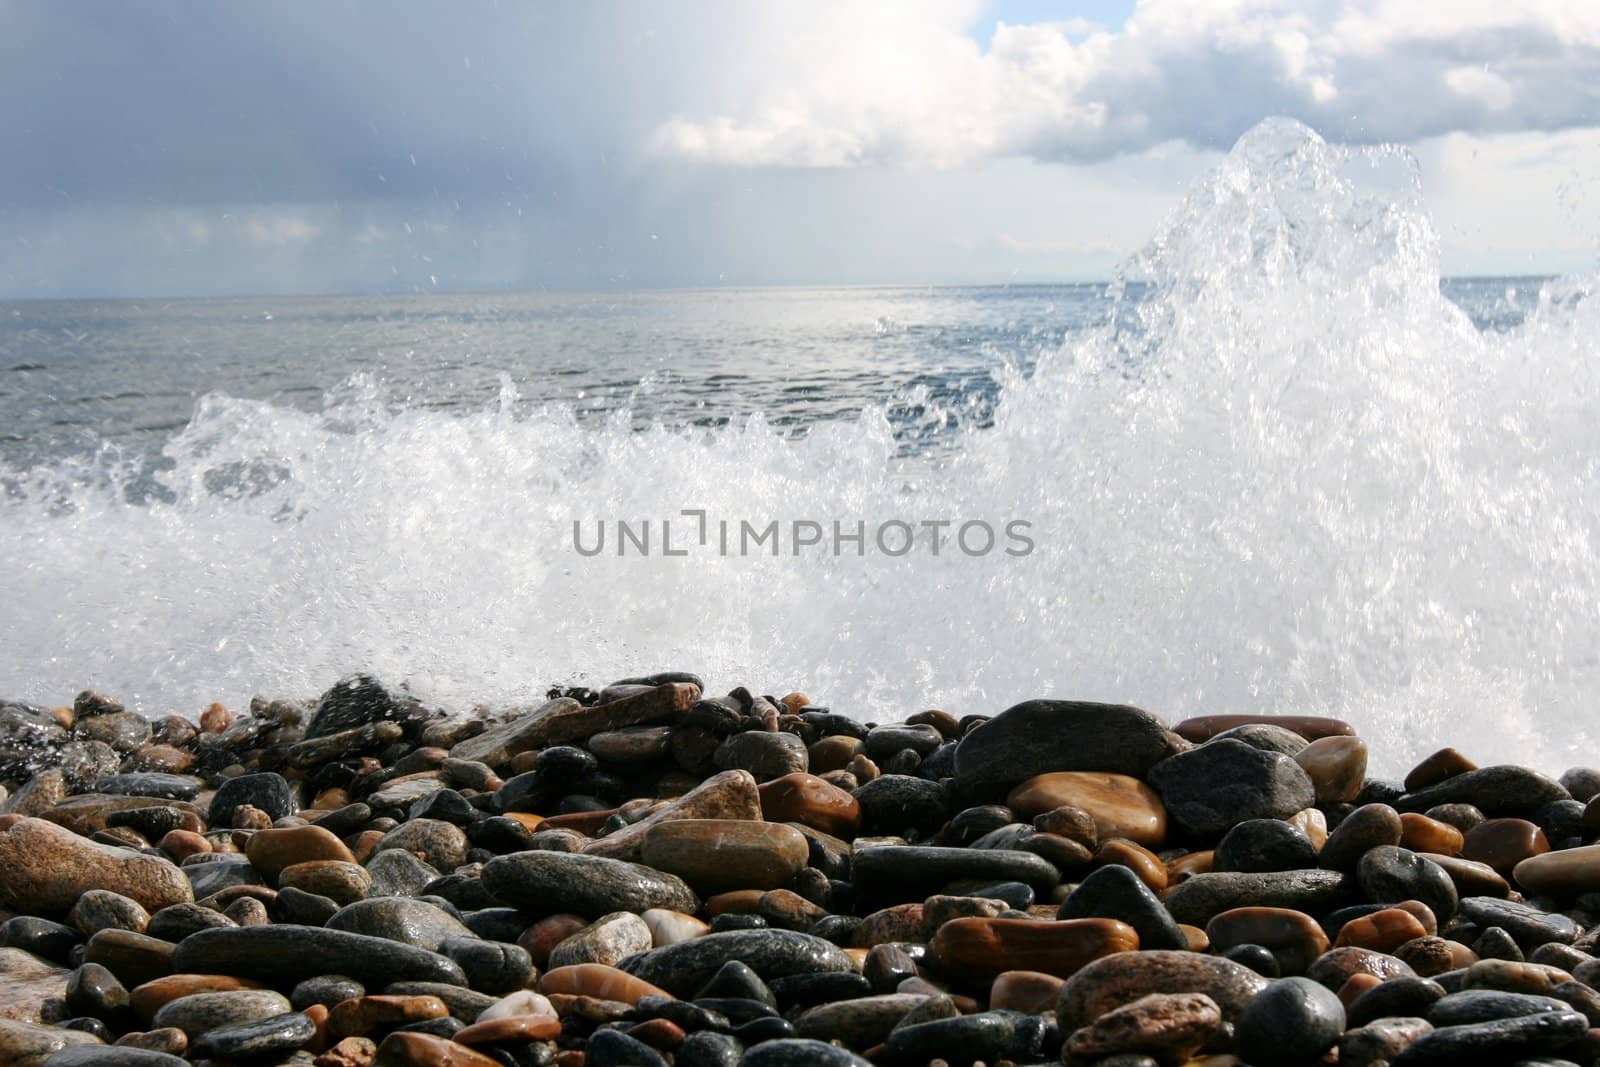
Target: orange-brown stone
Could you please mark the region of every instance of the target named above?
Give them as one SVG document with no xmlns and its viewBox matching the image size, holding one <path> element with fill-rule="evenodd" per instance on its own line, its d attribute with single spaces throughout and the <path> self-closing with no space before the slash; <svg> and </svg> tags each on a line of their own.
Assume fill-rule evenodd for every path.
<svg viewBox="0 0 1600 1067">
<path fill-rule="evenodd" d="M 1570 896 L 1600 890 L 1600 844 L 1535 855 L 1520 861 L 1512 870 L 1512 877 L 1524 890 L 1561 896 Z"/>
<path fill-rule="evenodd" d="M 1122 866 L 1132 870 L 1147 887 L 1158 896 L 1166 891 L 1168 882 L 1166 865 L 1153 852 L 1131 841 L 1122 839 L 1103 840 L 1094 856 L 1093 863 L 1094 868 L 1112 865 Z"/>
<path fill-rule="evenodd" d="M 735 889 L 773 889 L 785 884 L 806 865 L 810 844 L 798 830 L 780 823 L 745 820 L 706 819 L 665 822 L 654 827 L 644 836 L 641 852 L 642 863 L 654 869 L 679 876 L 699 894 L 708 895 Z"/>
<path fill-rule="evenodd" d="M 335 860 L 350 863 L 356 862 L 355 857 L 343 842 L 328 830 L 315 825 L 262 830 L 251 835 L 245 847 L 245 853 L 252 866 L 269 877 L 275 877 L 283 868 L 296 864 L 320 860 Z"/>
<path fill-rule="evenodd" d="M 1311 916 L 1293 909 L 1251 906 L 1227 910 L 1211 918 L 1205 929 L 1213 949 L 1220 954 L 1242 944 L 1255 944 L 1267 948 L 1278 961 L 1281 972 L 1285 975 L 1303 975 L 1313 962 L 1328 949 L 1329 942 L 1321 926 Z"/>
<path fill-rule="evenodd" d="M 1415 915 L 1397 908 L 1390 908 L 1351 920 L 1342 927 L 1335 943 L 1336 947 L 1354 946 L 1391 954 L 1402 945 L 1415 939 L 1428 936 L 1428 932 Z"/>
<path fill-rule="evenodd" d="M 1464 844 L 1464 836 L 1460 830 L 1451 825 L 1417 813 L 1406 813 L 1401 815 L 1402 827 L 1401 847 L 1417 852 L 1436 853 L 1451 856 L 1460 855 Z"/>
<path fill-rule="evenodd" d="M 1353 736 L 1356 732 L 1351 725 L 1340 720 L 1325 717 L 1257 715 L 1209 715 L 1187 719 L 1172 728 L 1180 737 L 1192 742 L 1202 742 L 1222 732 L 1244 725 L 1262 724 L 1273 725 L 1289 730 L 1311 741 L 1330 736 Z"/>
<path fill-rule="evenodd" d="M 224 975 L 190 974 L 174 974 L 152 980 L 136 986 L 130 992 L 130 1005 L 135 1014 L 147 1023 L 151 1021 L 158 1010 L 170 1001 L 193 994 L 258 989 L 264 988 L 260 983 Z"/>
<path fill-rule="evenodd" d="M 387 1036 L 379 1046 L 372 1067 L 501 1067 L 501 1062 L 449 1039 L 413 1032 L 395 1032 Z"/>
<path fill-rule="evenodd" d="M 326 1029 L 327 1040 L 336 1042 L 346 1037 L 367 1035 L 380 1028 L 395 1027 L 447 1016 L 451 1013 L 441 999 L 430 995 L 380 995 L 355 997 L 334 1005 L 330 1012 Z"/>
<path fill-rule="evenodd" d="M 1353 801 L 1359 795 L 1365 776 L 1368 758 L 1367 745 L 1357 736 L 1326 736 L 1313 741 L 1293 757 L 1310 778 L 1315 788 L 1315 800 L 1318 805 Z"/>
<path fill-rule="evenodd" d="M 1031 970 L 1014 970 L 1001 973 L 995 978 L 990 990 L 989 1005 L 992 1010 L 1012 1010 L 1036 1015 L 1048 1011 L 1053 1011 L 1065 979 L 1059 976 Z"/>
<path fill-rule="evenodd" d="M 454 1040 L 463 1045 L 474 1046 L 511 1041 L 528 1041 L 552 1039 L 560 1035 L 562 1026 L 559 1017 L 552 1015 L 523 1015 L 491 1019 L 469 1025 L 455 1034 Z"/>
<path fill-rule="evenodd" d="M 993 976 L 1009 970 L 1031 970 L 1067 978 L 1088 963 L 1112 953 L 1136 950 L 1140 944 L 1133 928 L 1117 920 L 1094 918 L 1043 922 L 1025 919 L 1002 919 L 966 918 L 946 922 L 933 937 L 929 946 L 943 966 L 966 977 Z"/>
<path fill-rule="evenodd" d="M 1158 847 L 1164 842 L 1167 829 L 1167 813 L 1159 795 L 1139 779 L 1126 775 L 1098 772 L 1054 772 L 1034 776 L 1012 789 L 1005 802 L 1023 819 L 1029 819 L 1063 806 L 1077 807 L 1094 818 L 1100 838 L 1121 837 L 1145 846 Z"/>
<path fill-rule="evenodd" d="M 1542 829 L 1530 821 L 1517 818 L 1490 818 L 1465 834 L 1461 855 L 1467 859 L 1486 864 L 1503 876 L 1509 876 L 1517 865 L 1524 860 L 1550 851 L 1550 844 Z"/>
<path fill-rule="evenodd" d="M 860 803 L 851 794 L 812 774 L 797 772 L 769 781 L 759 787 L 760 806 L 763 818 L 771 822 L 798 822 L 826 833 L 848 839 L 854 837 L 859 828 L 861 817 Z"/>
<path fill-rule="evenodd" d="M 1408 773 L 1404 781 L 1404 787 L 1409 792 L 1416 792 L 1463 773 L 1478 769 L 1476 764 L 1454 748 L 1446 747 L 1434 753 L 1422 761 Z"/>
<path fill-rule="evenodd" d="M 539 990 L 547 995 L 560 994 L 590 997 L 635 1005 L 642 996 L 671 996 L 663 990 L 616 968 L 598 964 L 578 964 L 553 969 L 543 975 L 539 983 Z"/>
</svg>

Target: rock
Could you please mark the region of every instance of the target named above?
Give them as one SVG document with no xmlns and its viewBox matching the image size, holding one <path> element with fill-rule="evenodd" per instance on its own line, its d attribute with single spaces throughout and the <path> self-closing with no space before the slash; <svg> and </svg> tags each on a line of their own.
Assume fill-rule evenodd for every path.
<svg viewBox="0 0 1600 1067">
<path fill-rule="evenodd" d="M 669 909 L 650 909 L 639 915 L 650 930 L 653 947 L 660 947 L 701 936 L 709 931 L 709 926 L 694 916 Z"/>
<path fill-rule="evenodd" d="M 1600 845 L 1590 845 L 1532 856 L 1518 862 L 1512 870 L 1512 877 L 1523 890 L 1561 897 L 1569 897 L 1589 892 L 1600 891 Z"/>
<path fill-rule="evenodd" d="M 192 934 L 179 945 L 173 957 L 173 967 L 186 972 L 233 974 L 269 982 L 296 981 L 312 974 L 345 974 L 369 986 L 381 986 L 398 981 L 434 981 L 463 986 L 466 978 L 458 966 L 444 957 L 403 943 L 338 930 L 278 924 L 274 925 L 207 930 Z"/>
<path fill-rule="evenodd" d="M 641 847 L 642 860 L 647 866 L 682 878 L 693 890 L 706 896 L 734 889 L 772 889 L 784 885 L 808 863 L 809 843 L 799 831 L 781 824 L 743 820 L 679 820 L 660 824 L 647 831 Z"/>
<path fill-rule="evenodd" d="M 1226 959 L 1193 953 L 1156 950 L 1113 955 L 1094 961 L 1068 979 L 1057 1005 L 1057 1015 L 1064 1030 L 1077 1030 L 1112 1010 L 1154 993 L 1176 994 L 1203 993 L 1218 1005 L 1224 1019 L 1232 1022 L 1252 998 L 1269 984 L 1266 979 L 1245 967 Z"/>
<path fill-rule="evenodd" d="M 1509 883 L 1489 866 L 1457 857 L 1449 857 L 1434 853 L 1419 853 L 1445 871 L 1457 889 L 1458 897 L 1478 896 L 1507 897 L 1510 892 Z"/>
<path fill-rule="evenodd" d="M 494 766 L 502 765 L 521 752 L 584 740 L 596 734 L 670 718 L 688 709 L 699 698 L 700 686 L 687 682 L 669 682 L 629 697 L 587 709 L 577 701 L 566 697 L 554 699 L 510 722 L 458 743 L 450 751 L 453 758 L 482 762 Z"/>
<path fill-rule="evenodd" d="M 1056 915 L 1058 920 L 1098 917 L 1120 920 L 1136 931 L 1140 948 L 1178 950 L 1187 949 L 1187 940 L 1163 904 L 1138 876 L 1126 867 L 1112 865 L 1099 868 L 1089 874 L 1063 901 Z"/>
<path fill-rule="evenodd" d="M 1354 946 L 1391 954 L 1407 943 L 1430 935 L 1419 919 L 1410 912 L 1397 908 L 1387 908 L 1349 921 L 1340 929 L 1335 943 L 1337 947 Z"/>
<path fill-rule="evenodd" d="M 72 1045 L 52 1055 L 44 1061 L 45 1067 L 187 1067 L 188 1061 L 170 1053 L 157 1050 L 132 1047 L 119 1041 L 116 1046 L 108 1047 L 97 1044 L 80 1044 Z"/>
<path fill-rule="evenodd" d="M 79 1031 L 56 1028 L 18 1020 L 0 1019 L 0 1062 L 10 1067 L 41 1067 L 55 1053 L 70 1046 L 102 1046 L 100 1039 L 90 1034 Z"/>
<path fill-rule="evenodd" d="M 797 773 L 780 777 L 761 785 L 759 791 L 762 818 L 770 822 L 797 822 L 829 834 L 847 838 L 854 837 L 861 824 L 861 804 L 848 792 L 811 774 Z"/>
<path fill-rule="evenodd" d="M 1057 976 L 1035 971 L 1008 971 L 997 976 L 990 988 L 990 1007 L 994 1010 L 1010 1010 L 1033 1014 L 1041 1014 L 1046 1011 L 1054 1011 L 1064 980 Z"/>
<path fill-rule="evenodd" d="M 1049 893 L 1059 882 L 1059 873 L 1051 863 L 1031 853 L 1012 850 L 986 850 L 923 846 L 876 845 L 857 849 L 852 859 L 852 883 L 861 900 L 886 904 L 919 901 L 941 890 L 951 882 L 967 880 L 978 882 L 1015 881 L 1027 884 L 1042 896 Z"/>
<path fill-rule="evenodd" d="M 418 1032 L 395 1031 L 389 1034 L 378 1046 L 376 1057 L 370 1067 L 503 1067 L 499 1061 L 446 1038 Z"/>
<path fill-rule="evenodd" d="M 624 971 L 679 996 L 686 996 L 702 985 L 730 960 L 741 960 L 766 981 L 791 975 L 825 973 L 852 973 L 857 968 L 845 952 L 822 939 L 797 932 L 767 929 L 755 929 L 714 933 L 689 941 L 681 942 L 628 958 L 621 966 Z"/>
<path fill-rule="evenodd" d="M 968 796 L 997 796 L 1019 783 L 1044 773 L 1068 771 L 1099 771 L 1143 778 L 1148 770 L 1183 747 L 1158 717 L 1135 707 L 1070 701 L 1034 700 L 1015 705 L 962 737 L 955 756 L 957 787 Z"/>
<path fill-rule="evenodd" d="M 119 893 L 149 911 L 194 899 L 191 886 L 181 870 L 167 860 L 89 841 L 66 829 L 39 819 L 25 818 L 0 833 L 0 868 L 6 875 L 0 882 L 0 905 L 17 910 L 50 913 L 66 912 L 87 889 L 104 889 Z"/>
<path fill-rule="evenodd" d="M 1403 847 L 1418 853 L 1433 854 L 1460 855 L 1464 845 L 1464 834 L 1453 825 L 1416 813 L 1406 813 L 1402 818 L 1403 834 L 1399 844 Z"/>
<path fill-rule="evenodd" d="M 1091 918 L 1046 922 L 1028 919 L 966 918 L 943 923 L 930 942 L 930 948 L 943 967 L 954 975 L 991 977 L 1010 970 L 1032 970 L 1067 978 L 1089 962 L 1114 953 L 1139 949 L 1139 937 L 1132 927 L 1113 919 Z"/>
<path fill-rule="evenodd" d="M 137 714 L 126 712 L 120 712 L 97 716 L 76 725 L 76 733 L 78 738 L 105 743 L 121 754 L 131 753 L 150 740 L 152 730 L 150 722 Z"/>
<path fill-rule="evenodd" d="M 1358 864 L 1357 879 L 1363 893 L 1373 903 L 1393 903 L 1409 900 L 1417 900 L 1428 906 L 1441 922 L 1450 919 L 1457 911 L 1458 899 L 1454 884 L 1442 868 L 1408 850 L 1395 846 L 1380 846 L 1368 851 Z"/>
<path fill-rule="evenodd" d="M 266 813 L 274 821 L 295 814 L 297 810 L 293 788 L 280 774 L 269 772 L 242 775 L 227 780 L 219 786 L 211 801 L 208 811 L 208 820 L 215 829 L 231 827 L 234 811 L 241 806 L 251 806 Z"/>
<path fill-rule="evenodd" d="M 1354 975 L 1373 975 L 1381 981 L 1397 977 L 1414 977 L 1409 966 L 1394 956 L 1358 947 L 1341 947 L 1328 950 L 1308 968 L 1306 976 L 1336 992 Z"/>
<path fill-rule="evenodd" d="M 1375 803 L 1361 806 L 1350 813 L 1330 834 L 1319 854 L 1318 864 L 1325 869 L 1354 873 L 1362 857 L 1373 847 L 1398 845 L 1405 833 L 1401 814 L 1387 804 Z"/>
<path fill-rule="evenodd" d="M 1006 804 L 1021 818 L 1033 818 L 1064 806 L 1078 809 L 1092 816 L 1099 838 L 1121 837 L 1147 847 L 1158 848 L 1164 843 L 1167 830 L 1167 812 L 1158 794 L 1139 779 L 1124 775 L 1095 772 L 1055 772 L 1036 776 L 1021 783 L 1007 795 Z"/>
<path fill-rule="evenodd" d="M 637 1039 L 613 1029 L 599 1029 L 591 1037 L 587 1049 L 585 1063 L 586 1067 L 668 1067 L 668 1060 L 655 1050 Z"/>
<path fill-rule="evenodd" d="M 1339 1039 L 1345 1028 L 1345 1008 L 1333 992 L 1306 978 L 1290 977 L 1272 983 L 1253 998 L 1239 1015 L 1235 1032 L 1238 1051 L 1255 1067 L 1296 1067 L 1319 1060 Z"/>
<path fill-rule="evenodd" d="M 1366 743 L 1356 736 L 1330 736 L 1313 741 L 1292 757 L 1310 777 L 1315 791 L 1315 803 L 1319 805 L 1354 801 L 1359 794 L 1365 777 L 1368 755 Z"/>
<path fill-rule="evenodd" d="M 187 801 L 193 800 L 198 794 L 200 784 L 197 779 L 180 775 L 156 772 L 132 772 L 101 777 L 95 780 L 89 791 L 99 793 L 172 799 Z"/>
<path fill-rule="evenodd" d="M 1530 951 L 1544 944 L 1553 943 L 1567 945 L 1576 941 L 1582 931 L 1572 919 L 1563 914 L 1543 911 L 1523 903 L 1487 897 L 1469 897 L 1462 900 L 1460 913 L 1462 918 L 1481 927 L 1500 927 L 1507 931 L 1523 949 Z"/>
<path fill-rule="evenodd" d="M 1305 833 L 1290 823 L 1276 819 L 1250 819 L 1239 823 L 1227 832 L 1214 850 L 1213 871 L 1255 873 L 1293 870 L 1316 867 L 1318 860 L 1317 850 Z"/>
<path fill-rule="evenodd" d="M 1225 911 L 1211 918 L 1204 928 L 1213 952 L 1222 953 L 1244 945 L 1255 945 L 1265 948 L 1273 957 L 1281 975 L 1302 975 L 1329 948 L 1329 941 L 1321 926 L 1309 915 L 1293 909 L 1247 906 Z"/>
<path fill-rule="evenodd" d="M 69 991 L 69 977 L 75 974 L 17 947 L 0 947 L 0 1019 L 36 1022 L 40 1020 L 48 1002 L 66 997 Z M 120 988 L 109 973 L 97 967 L 96 972 L 103 974 L 108 988 Z"/>
<path fill-rule="evenodd" d="M 1218 733 L 1207 739 L 1230 738 L 1242 741 L 1254 747 L 1294 757 L 1311 743 L 1301 735 L 1277 725 L 1266 723 L 1247 723 Z"/>
<path fill-rule="evenodd" d="M 1442 987 L 1427 978 L 1402 976 L 1384 980 L 1353 999 L 1346 1012 L 1346 1026 L 1352 1028 L 1362 1026 L 1382 1017 L 1425 1017 L 1435 1003 L 1446 995 Z"/>
<path fill-rule="evenodd" d="M 1220 834 L 1243 820 L 1261 818 L 1286 819 L 1314 803 L 1314 789 L 1310 779 L 1295 761 L 1279 754 L 1262 751 L 1237 740 L 1220 739 L 1173 756 L 1152 768 L 1146 777 L 1161 796 L 1170 818 L 1191 833 L 1204 836 Z"/>
<path fill-rule="evenodd" d="M 258 1021 L 290 1012 L 291 1006 L 286 998 L 272 990 L 235 990 L 231 991 L 196 993 L 171 1000 L 157 1011 L 151 1022 L 156 1027 L 172 1027 L 183 1030 L 192 1041 L 217 1028 Z"/>
<path fill-rule="evenodd" d="M 287 866 L 311 861 L 330 860 L 352 863 L 356 860 L 346 845 L 326 829 L 313 825 L 286 828 L 261 830 L 251 835 L 244 849 L 251 865 L 269 878 L 274 877 Z"/>
<path fill-rule="evenodd" d="M 870 1062 L 848 1051 L 818 1040 L 802 1039 L 779 1039 L 764 1042 L 750 1049 L 739 1061 L 739 1067 L 872 1067 Z"/>
<path fill-rule="evenodd" d="M 863 1050 L 882 1043 L 905 1016 L 929 998 L 919 994 L 886 994 L 825 1004 L 806 1010 L 795 1019 L 796 1032 L 800 1037 L 824 1041 L 838 1040 L 850 1049 Z"/>
<path fill-rule="evenodd" d="M 82 893 L 67 915 L 67 922 L 88 937 L 104 929 L 122 929 L 141 933 L 145 931 L 150 921 L 150 915 L 139 903 L 121 894 L 102 889 L 90 889 Z"/>
<path fill-rule="evenodd" d="M 715 766 L 722 770 L 743 770 L 751 773 L 758 783 L 770 781 L 794 773 L 807 772 L 809 764 L 805 744 L 798 736 L 788 733 L 770 733 L 763 731 L 748 731 L 733 735 L 721 743 L 714 755 Z"/>
<path fill-rule="evenodd" d="M 1455 749 L 1448 747 L 1437 751 L 1425 759 L 1409 772 L 1404 781 L 1404 787 L 1407 792 L 1416 792 L 1466 772 L 1478 769 L 1477 764 Z"/>
<path fill-rule="evenodd" d="M 433 952 L 447 939 L 474 936 L 468 927 L 443 910 L 425 901 L 395 897 L 362 900 L 346 905 L 326 921 L 324 928 L 402 943 Z"/>
<path fill-rule="evenodd" d="M 855 789 L 852 794 L 862 807 L 861 831 L 866 834 L 931 835 L 943 825 L 949 813 L 949 793 L 942 783 L 903 774 L 884 774 Z"/>
<path fill-rule="evenodd" d="M 449 822 L 428 818 L 413 818 L 386 833 L 377 845 L 375 851 L 379 852 L 396 849 L 415 855 L 429 865 L 441 871 L 448 872 L 464 863 L 468 846 L 467 836 L 459 827 Z"/>
<path fill-rule="evenodd" d="M 603 916 L 559 942 L 549 953 L 548 964 L 551 968 L 594 963 L 613 967 L 629 956 L 647 951 L 654 947 L 651 929 L 644 918 L 627 911 L 620 911 Z"/>
<path fill-rule="evenodd" d="M 483 884 L 499 901 L 537 915 L 571 911 L 592 919 L 617 911 L 642 912 L 653 907 L 693 913 L 700 906 L 697 897 L 680 878 L 638 865 L 596 855 L 533 851 L 492 858 L 483 868 Z"/>
<path fill-rule="evenodd" d="M 646 996 L 668 997 L 666 991 L 619 969 L 598 964 L 581 964 L 549 970 L 541 979 L 539 985 L 540 991 L 549 996 L 563 995 L 580 996 L 633 1005 Z"/>
<path fill-rule="evenodd" d="M 1262 873 L 1218 872 L 1192 875 L 1170 890 L 1163 901 L 1176 922 L 1202 927 L 1220 913 L 1236 908 L 1254 906 L 1281 908 L 1313 913 L 1330 910 L 1352 898 L 1354 887 L 1351 879 L 1337 871 L 1300 870 Z"/>
<path fill-rule="evenodd" d="M 1546 1012 L 1569 1010 L 1566 1003 L 1551 997 L 1514 993 L 1484 989 L 1470 989 L 1448 995 L 1434 1002 L 1427 1011 L 1426 1018 L 1435 1027 L 1457 1026 L 1534 1015 Z"/>
<path fill-rule="evenodd" d="M 440 946 L 438 952 L 461 967 L 471 988 L 492 995 L 502 995 L 523 987 L 532 975 L 534 970 L 530 954 L 520 946 L 472 937 L 446 939 Z"/>
<path fill-rule="evenodd" d="M 74 1015 L 101 1018 L 114 1017 L 128 1009 L 130 1000 L 128 991 L 104 966 L 90 963 L 82 965 L 72 972 L 62 993 L 67 1011 Z"/>
<path fill-rule="evenodd" d="M 666 822 L 688 819 L 737 819 L 758 820 L 762 818 L 761 800 L 755 779 L 747 771 L 731 770 L 714 775 L 667 807 L 585 846 L 585 854 L 613 859 L 637 862 L 640 858 L 644 835 L 653 827 Z"/>
<path fill-rule="evenodd" d="M 1453 1067 L 1481 1064 L 1508 1064 L 1532 1056 L 1558 1052 L 1580 1039 L 1587 1029 L 1587 1021 L 1580 1013 L 1556 1012 L 1456 1027 L 1437 1029 L 1419 1038 L 1392 1060 L 1392 1067 L 1427 1067 L 1432 1064 Z"/>
<path fill-rule="evenodd" d="M 1461 850 L 1463 858 L 1488 865 L 1503 876 L 1510 876 L 1517 865 L 1523 860 L 1550 852 L 1550 843 L 1542 829 L 1531 821 L 1515 818 L 1494 818 L 1480 823 L 1465 834 Z"/>
<path fill-rule="evenodd" d="M 1208 715 L 1185 720 L 1174 727 L 1174 732 L 1185 739 L 1197 743 L 1204 742 L 1226 731 L 1253 724 L 1273 725 L 1297 734 L 1310 741 L 1332 736 L 1353 736 L 1356 730 L 1347 723 L 1337 719 L 1308 716 L 1242 715 Z"/>
<path fill-rule="evenodd" d="M 376 722 L 320 737 L 300 741 L 290 746 L 287 755 L 288 766 L 302 770 L 307 770 L 345 757 L 380 751 L 389 745 L 400 740 L 404 733 L 403 727 L 393 722 Z"/>
<path fill-rule="evenodd" d="M 331 860 L 324 860 L 295 864 L 284 868 L 278 875 L 279 890 L 293 889 L 327 898 L 342 905 L 366 898 L 370 891 L 372 878 L 368 871 L 357 864 Z"/>
<path fill-rule="evenodd" d="M 1018 1027 L 1018 1020 L 1008 1014 L 997 1012 L 984 1012 L 975 1014 L 897 1027 L 884 1044 L 887 1059 L 904 1063 L 924 1063 L 935 1057 L 957 1064 L 989 1063 L 1006 1058 Z"/>
<path fill-rule="evenodd" d="M 1472 804 L 1489 816 L 1526 816 L 1552 801 L 1571 799 L 1566 790 L 1545 776 L 1522 767 L 1502 765 L 1472 770 L 1452 776 L 1434 785 L 1407 793 L 1394 804 L 1401 811 L 1425 812 L 1436 805 L 1455 803 Z"/>
<path fill-rule="evenodd" d="M 1424 1019 L 1412 1017 L 1391 1017 L 1377 1019 L 1363 1027 L 1347 1031 L 1339 1043 L 1339 1067 L 1384 1067 L 1405 1048 L 1433 1029 Z"/>
<path fill-rule="evenodd" d="M 266 1018 L 217 1027 L 204 1034 L 190 1047 L 193 1055 L 235 1060 L 289 1054 L 307 1045 L 317 1034 L 317 1026 L 308 1016 L 299 1012 L 290 1012 Z"/>
<path fill-rule="evenodd" d="M 368 892 L 368 897 L 399 896 L 412 896 L 420 893 L 423 888 L 440 876 L 440 872 L 408 853 L 396 850 L 375 853 L 366 865 L 371 882 Z"/>
<path fill-rule="evenodd" d="M 172 1001 L 195 994 L 261 989 L 261 984 L 249 980 L 217 974 L 171 974 L 136 986 L 130 995 L 130 1005 L 137 1018 L 149 1024 L 161 1008 Z"/>
</svg>

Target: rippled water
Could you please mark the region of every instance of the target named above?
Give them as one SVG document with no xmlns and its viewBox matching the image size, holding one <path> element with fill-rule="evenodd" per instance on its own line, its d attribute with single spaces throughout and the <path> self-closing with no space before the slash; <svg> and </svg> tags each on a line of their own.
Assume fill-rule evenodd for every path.
<svg viewBox="0 0 1600 1067">
<path fill-rule="evenodd" d="M 714 687 L 804 688 L 841 710 L 882 720 L 933 706 L 988 713 L 1038 694 L 1136 702 L 1169 716 L 1237 711 L 1330 713 L 1357 721 L 1390 770 L 1448 740 L 1482 760 L 1521 758 L 1560 768 L 1585 753 L 1600 675 L 1597 316 L 1585 281 L 1439 281 L 1437 240 L 1411 184 L 1368 179 L 1405 161 L 1392 153 L 1345 154 L 1291 123 L 1256 129 L 1167 221 L 1131 268 L 1138 285 L 941 289 L 816 289 L 543 296 L 443 296 L 0 307 L 0 546 L 9 604 L 0 619 L 0 695 L 54 703 L 94 684 L 154 715 L 264 693 L 312 694 L 344 670 L 371 668 L 449 706 L 527 699 L 552 682 L 591 682 L 660 667 L 701 669 Z M 793 551 L 587 556 L 573 550 L 574 524 L 672 519 L 687 507 L 731 523 L 1028 522 L 1035 550 L 1025 553 Z"/>
</svg>

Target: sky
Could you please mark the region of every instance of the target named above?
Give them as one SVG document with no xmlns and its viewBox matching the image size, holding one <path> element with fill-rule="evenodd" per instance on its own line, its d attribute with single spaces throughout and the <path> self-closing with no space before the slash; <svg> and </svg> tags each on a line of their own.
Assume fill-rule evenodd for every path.
<svg viewBox="0 0 1600 1067">
<path fill-rule="evenodd" d="M 709 285 L 951 283 L 1106 279 L 1242 133 L 1269 115 L 1297 117 L 1339 144 L 1401 143 L 1414 154 L 1449 274 L 1590 273 L 1600 264 L 1600 4 L 1590 0 L 995 0 L 671 0 L 665 3 L 364 0 L 209 5 L 157 0 L 0 0 L 0 297 L 165 296 L 391 290 L 550 290 Z"/>
</svg>

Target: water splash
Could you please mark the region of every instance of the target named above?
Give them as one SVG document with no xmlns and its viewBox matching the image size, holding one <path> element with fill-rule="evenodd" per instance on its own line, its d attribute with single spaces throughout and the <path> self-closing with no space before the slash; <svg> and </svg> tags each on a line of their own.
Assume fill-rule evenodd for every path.
<svg viewBox="0 0 1600 1067">
<path fill-rule="evenodd" d="M 492 408 L 449 414 L 391 402 L 376 381 L 358 377 L 318 414 L 214 395 L 167 444 L 158 494 L 135 489 L 150 473 L 111 458 L 7 473 L 0 531 L 8 606 L 0 625 L 0 695 L 53 703 L 92 683 L 155 715 L 263 693 L 308 695 L 349 669 L 372 669 L 448 706 L 529 699 L 551 682 L 592 682 L 663 666 L 699 669 L 717 686 L 801 687 L 852 715 L 888 720 L 931 706 L 990 713 L 1026 696 L 1051 695 L 1134 701 L 1170 716 L 1241 711 L 1331 713 L 1358 722 L 1390 772 L 1448 741 L 1484 762 L 1519 758 L 1557 769 L 1582 757 L 1594 736 L 1583 724 L 1600 683 L 1600 503 L 1591 491 L 1600 444 L 1594 346 L 1600 312 L 1581 282 L 1548 290 L 1523 326 L 1482 333 L 1439 294 L 1438 245 L 1404 154 L 1337 150 L 1293 122 L 1254 129 L 1163 226 L 1129 273 L 1150 285 L 1130 288 L 1109 325 L 1006 380 L 996 420 L 933 461 L 903 458 L 885 410 L 815 427 L 799 440 L 754 417 L 725 428 L 637 427 L 629 410 L 598 426 L 505 388 Z M 662 519 L 687 507 L 732 520 L 1030 520 L 1037 547 L 1029 556 L 833 554 L 585 558 L 572 550 L 573 521 Z"/>
</svg>

